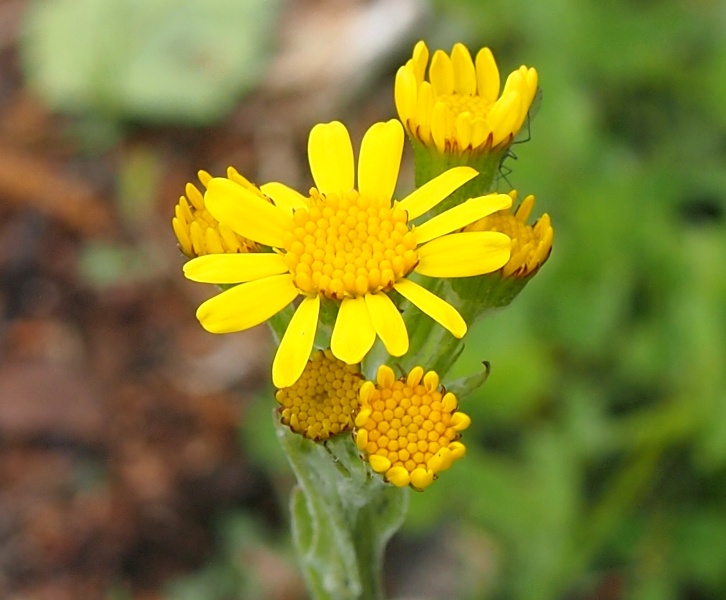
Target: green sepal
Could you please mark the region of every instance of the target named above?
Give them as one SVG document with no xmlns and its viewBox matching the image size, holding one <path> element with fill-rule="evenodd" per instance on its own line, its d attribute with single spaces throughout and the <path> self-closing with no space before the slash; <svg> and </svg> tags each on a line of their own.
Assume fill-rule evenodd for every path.
<svg viewBox="0 0 726 600">
<path fill-rule="evenodd" d="M 442 297 L 448 301 L 451 299 L 470 327 L 481 316 L 491 310 L 508 306 L 522 290 L 535 273 L 533 273 L 526 277 L 512 277 L 504 278 L 499 271 L 489 274 L 473 277 L 448 279 L 442 290 Z"/>
<path fill-rule="evenodd" d="M 446 386 L 447 391 L 452 393 L 460 400 L 471 394 L 481 387 L 489 377 L 490 371 L 490 363 L 487 361 L 482 361 L 483 369 L 470 375 L 462 377 L 452 382 Z"/>
<path fill-rule="evenodd" d="M 402 524 L 408 507 L 408 488 L 398 488 L 386 483 L 359 458 L 359 452 L 349 435 L 342 435 L 322 443 L 317 443 L 292 432 L 275 417 L 277 435 L 297 479 L 297 485 L 292 495 L 291 504 L 293 539 L 309 591 L 315 600 L 378 600 L 383 598 L 381 578 L 384 549 L 389 539 Z"/>
</svg>

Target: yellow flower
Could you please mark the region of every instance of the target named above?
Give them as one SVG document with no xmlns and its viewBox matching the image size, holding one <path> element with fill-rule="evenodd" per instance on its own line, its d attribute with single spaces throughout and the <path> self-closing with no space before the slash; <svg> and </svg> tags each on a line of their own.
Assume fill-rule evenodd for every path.
<svg viewBox="0 0 726 600">
<path fill-rule="evenodd" d="M 312 175 L 318 188 L 311 188 L 308 198 L 281 183 L 268 183 L 259 189 L 274 202 L 270 204 L 237 182 L 220 177 L 208 182 L 205 202 L 211 214 L 238 234 L 274 250 L 266 253 L 207 255 L 189 261 L 184 268 L 187 278 L 203 283 L 238 284 L 200 305 L 196 316 L 209 332 L 224 333 L 247 329 L 271 318 L 298 297 L 303 296 L 278 347 L 271 372 L 277 388 L 290 387 L 301 374 L 313 348 L 322 299 L 333 300 L 339 307 L 330 343 L 333 355 L 349 364 L 360 363 L 378 336 L 392 357 L 407 353 L 409 342 L 404 320 L 388 293 L 393 289 L 459 338 L 467 332 L 465 322 L 455 308 L 406 276 L 413 272 L 432 277 L 465 277 L 496 271 L 510 258 L 510 239 L 498 232 L 457 232 L 465 226 L 493 212 L 511 206 L 511 198 L 505 194 L 493 194 L 472 199 L 415 227 L 411 223 L 477 174 L 471 167 L 458 167 L 441 174 L 400 201 L 392 201 L 405 137 L 399 121 L 373 124 L 363 138 L 358 166 L 358 188 L 354 186 L 353 147 L 346 127 L 338 122 L 316 125 L 310 133 L 308 152 Z"/>
<path fill-rule="evenodd" d="M 376 382 L 366 381 L 360 389 L 361 408 L 355 418 L 354 436 L 356 444 L 375 472 L 380 473 L 389 481 L 400 488 L 409 485 L 420 491 L 429 486 L 440 472 L 450 467 L 453 462 L 465 454 L 466 448 L 459 440 L 461 431 L 469 427 L 471 421 L 467 414 L 457 411 L 458 403 L 456 397 L 439 386 L 439 377 L 433 370 L 425 373 L 422 367 L 416 366 L 409 373 L 407 377 L 396 380 L 394 372 L 390 367 L 383 365 L 378 369 Z"/>
<path fill-rule="evenodd" d="M 172 226 L 182 252 L 190 258 L 210 254 L 253 252 L 260 250 L 258 244 L 237 234 L 229 227 L 218 222 L 206 208 L 203 195 L 193 183 L 187 183 L 185 191 L 187 196 L 182 195 L 175 208 L 175 215 L 172 220 Z M 238 173 L 234 168 L 230 167 L 227 172 L 227 177 L 264 199 L 264 196 L 259 189 Z M 199 180 L 205 189 L 212 176 L 201 169 L 198 173 Z"/>
<path fill-rule="evenodd" d="M 347 365 L 334 357 L 330 349 L 314 351 L 301 376 L 291 387 L 281 389 L 276 392 L 276 398 L 280 406 L 281 421 L 295 432 L 316 441 L 326 440 L 330 437 L 352 429 L 354 412 L 358 407 L 358 392 L 363 380 L 360 371 L 359 365 Z"/>
<path fill-rule="evenodd" d="M 526 222 L 532 211 L 535 201 L 535 196 L 529 194 L 519 206 L 513 214 L 508 208 L 492 214 L 466 227 L 464 231 L 496 231 L 504 233 L 512 239 L 512 248 L 510 260 L 500 269 L 503 277 L 527 278 L 537 272 L 546 261 L 551 253 L 553 238 L 553 230 L 549 216 L 546 212 L 534 225 L 528 225 Z M 514 189 L 510 194 L 514 203 L 517 198 L 517 193 Z"/>
<path fill-rule="evenodd" d="M 510 74 L 500 95 L 500 73 L 489 47 L 480 49 L 474 62 L 466 46 L 460 43 L 454 45 L 450 56 L 441 50 L 434 52 L 428 74 L 429 80 L 424 79 L 429 56 L 428 47 L 420 40 L 414 49 L 412 58 L 398 70 L 395 83 L 395 101 L 399 116 L 410 136 L 440 153 L 462 154 L 466 152 L 477 153 L 506 147 L 518 132 L 524 122 L 537 90 L 538 76 L 535 69 L 523 66 Z"/>
</svg>

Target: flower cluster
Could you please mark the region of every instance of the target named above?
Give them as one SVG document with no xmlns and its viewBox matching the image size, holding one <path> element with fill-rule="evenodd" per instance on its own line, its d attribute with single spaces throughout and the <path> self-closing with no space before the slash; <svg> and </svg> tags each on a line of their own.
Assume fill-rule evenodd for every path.
<svg viewBox="0 0 726 600">
<path fill-rule="evenodd" d="M 489 49 L 479 50 L 474 61 L 464 45 L 456 44 L 450 54 L 434 52 L 426 80 L 429 50 L 419 41 L 410 60 L 397 73 L 394 97 L 400 120 L 374 123 L 362 138 L 357 163 L 348 129 L 338 121 L 313 126 L 308 141 L 308 159 L 315 186 L 304 194 L 276 181 L 256 187 L 231 167 L 224 178 L 198 172 L 203 192 L 190 182 L 177 205 L 172 224 L 182 252 L 190 259 L 183 267 L 189 280 L 220 286 L 223 291 L 200 305 L 196 314 L 203 327 L 211 333 L 231 333 L 269 322 L 280 340 L 271 369 L 280 418 L 292 431 L 318 442 L 351 430 L 362 457 L 391 484 L 422 490 L 466 451 L 458 437 L 470 425 L 455 396 L 440 386 L 440 373 L 417 365 L 399 380 L 386 363 L 400 357 L 408 364 L 416 364 L 418 348 L 410 341 L 423 339 L 436 323 L 458 340 L 465 336 L 468 326 L 459 309 L 471 300 L 452 292 L 443 280 L 486 282 L 486 274 L 530 278 L 547 259 L 552 244 L 552 227 L 546 214 L 533 227 L 525 224 L 535 200 L 529 195 L 514 214 L 510 211 L 517 195 L 492 192 L 494 179 L 480 170 L 480 157 L 493 156 L 497 165 L 527 117 L 538 86 L 536 70 L 524 66 L 511 74 L 500 93 L 500 73 Z M 399 196 L 396 191 L 406 133 L 415 147 L 427 149 L 416 153 L 417 172 L 429 173 L 410 194 Z M 365 373 L 377 374 L 366 381 Z"/>
<path fill-rule="evenodd" d="M 426 79 L 426 69 L 429 59 L 429 51 L 423 40 L 415 46 L 412 58 L 398 70 L 395 85 L 395 101 L 399 116 L 409 134 L 420 143 L 441 153 L 479 153 L 503 148 L 510 144 L 524 123 L 538 88 L 538 75 L 535 69 L 523 66 L 509 75 L 500 94 L 500 74 L 490 48 L 481 48 L 473 61 L 467 48 L 461 43 L 455 44 L 450 55 L 439 49 L 433 54 Z"/>
</svg>

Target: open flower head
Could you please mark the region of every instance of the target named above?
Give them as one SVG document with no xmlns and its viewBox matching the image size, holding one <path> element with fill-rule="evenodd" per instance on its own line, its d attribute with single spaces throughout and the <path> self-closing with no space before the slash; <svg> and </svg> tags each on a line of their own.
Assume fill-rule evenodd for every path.
<svg viewBox="0 0 726 600">
<path fill-rule="evenodd" d="M 295 432 L 316 441 L 325 440 L 332 436 L 351 430 L 353 425 L 353 415 L 358 407 L 358 392 L 363 380 L 358 365 L 347 365 L 334 357 L 330 349 L 315 351 L 306 365 L 300 378 L 290 387 L 281 389 L 276 392 L 276 398 L 280 406 L 281 421 Z"/>
<path fill-rule="evenodd" d="M 260 248 L 257 243 L 235 233 L 229 226 L 222 224 L 206 209 L 203 193 L 191 182 L 186 184 L 185 195 L 181 196 L 175 208 L 175 215 L 172 220 L 172 226 L 182 252 L 190 258 L 211 254 L 255 252 Z M 259 189 L 238 173 L 234 168 L 229 167 L 227 177 L 265 200 Z M 198 173 L 199 180 L 205 189 L 212 176 L 201 169 Z"/>
<path fill-rule="evenodd" d="M 491 50 L 485 47 L 479 50 L 474 61 L 465 45 L 459 43 L 455 44 L 450 55 L 441 50 L 434 52 L 428 71 L 428 81 L 425 76 L 429 58 L 429 51 L 424 41 L 419 41 L 414 49 L 412 58 L 398 70 L 395 83 L 395 102 L 399 116 L 410 136 L 424 145 L 441 153 L 462 154 L 466 152 L 475 153 L 503 148 L 510 144 L 524 123 L 538 87 L 538 76 L 535 69 L 523 66 L 509 75 L 500 94 L 500 74 Z"/>
<path fill-rule="evenodd" d="M 496 231 L 504 233 L 512 239 L 512 248 L 510 260 L 501 268 L 501 275 L 505 278 L 526 278 L 534 275 L 546 261 L 551 253 L 553 238 L 553 230 L 549 216 L 546 212 L 532 226 L 526 223 L 532 211 L 535 201 L 535 196 L 529 195 L 522 202 L 515 211 L 508 209 L 498 211 L 466 227 L 464 231 Z M 517 198 L 517 191 L 513 190 L 510 194 L 514 203 Z"/>
<path fill-rule="evenodd" d="M 462 431 L 470 426 L 470 417 L 457 410 L 459 404 L 454 394 L 445 391 L 440 385 L 439 376 L 433 371 L 425 372 L 421 366 L 414 367 L 407 376 L 397 380 L 392 369 L 384 365 L 378 368 L 376 381 L 365 381 L 360 390 L 361 406 L 355 420 L 354 438 L 357 446 L 374 471 L 381 474 L 394 485 L 401 487 L 410 485 L 417 490 L 422 490 L 429 486 L 440 472 L 450 467 L 453 462 L 465 454 L 465 447 L 459 440 Z"/>
<path fill-rule="evenodd" d="M 330 342 L 333 355 L 348 364 L 360 363 L 378 336 L 392 357 L 407 353 L 409 341 L 404 320 L 389 294 L 393 289 L 459 338 L 465 334 L 467 325 L 454 307 L 407 277 L 414 272 L 431 277 L 464 277 L 493 272 L 506 263 L 510 255 L 510 239 L 500 232 L 460 232 L 466 225 L 511 205 L 511 197 L 502 193 L 473 198 L 417 226 L 411 223 L 477 174 L 470 166 L 448 170 L 399 201 L 393 200 L 405 135 L 398 120 L 374 124 L 362 139 L 356 188 L 352 145 L 347 129 L 339 122 L 316 125 L 310 133 L 308 155 L 315 186 L 307 197 L 280 183 L 268 183 L 259 189 L 273 201 L 268 203 L 246 187 L 231 179 L 217 177 L 208 182 L 205 203 L 211 214 L 238 234 L 272 250 L 267 252 L 200 256 L 184 265 L 186 277 L 204 283 L 238 284 L 201 304 L 196 315 L 209 332 L 224 333 L 247 329 L 269 319 L 297 298 L 302 298 L 285 332 L 273 362 L 272 375 L 276 388 L 290 387 L 302 373 L 313 346 L 322 301 L 333 301 L 339 306 Z"/>
</svg>

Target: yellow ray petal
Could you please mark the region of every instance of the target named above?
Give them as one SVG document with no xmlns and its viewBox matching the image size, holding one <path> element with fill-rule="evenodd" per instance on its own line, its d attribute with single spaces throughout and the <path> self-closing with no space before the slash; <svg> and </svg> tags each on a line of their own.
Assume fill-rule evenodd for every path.
<svg viewBox="0 0 726 600">
<path fill-rule="evenodd" d="M 454 69 L 451 60 L 447 54 L 441 50 L 436 50 L 432 58 L 429 73 L 429 79 L 437 95 L 451 95 L 454 91 Z"/>
<path fill-rule="evenodd" d="M 518 70 L 514 71 L 508 76 L 502 91 L 502 96 L 503 96 L 511 92 L 517 92 L 523 95 L 527 92 L 526 75 L 526 67 L 523 67 Z M 524 72 L 521 70 L 524 69 Z"/>
<path fill-rule="evenodd" d="M 173 229 L 183 253 L 189 257 L 192 253 L 192 242 L 189 233 L 189 229 L 185 226 L 180 218 L 174 217 L 172 220 Z"/>
<path fill-rule="evenodd" d="M 408 213 L 410 221 L 425 213 L 435 206 L 468 181 L 474 178 L 479 173 L 474 169 L 467 166 L 458 166 L 450 169 L 439 175 L 417 189 L 400 201 L 399 206 Z"/>
<path fill-rule="evenodd" d="M 196 314 L 203 327 L 212 333 L 228 333 L 248 329 L 263 322 L 280 311 L 299 295 L 298 289 L 293 285 L 291 274 L 282 274 L 241 284 L 223 292 L 201 304 Z"/>
<path fill-rule="evenodd" d="M 375 340 L 376 333 L 370 318 L 364 297 L 344 299 L 341 304 L 331 337 L 331 350 L 336 357 L 348 364 L 355 364 L 360 363 L 372 346 Z"/>
<path fill-rule="evenodd" d="M 275 182 L 271 182 L 260 186 L 260 191 L 271 198 L 276 206 L 291 214 L 295 210 L 308 207 L 307 198 L 295 190 L 281 183 Z"/>
<path fill-rule="evenodd" d="M 419 84 L 423 81 L 425 74 L 425 69 L 428 62 L 429 52 L 425 43 L 421 40 L 415 44 L 412 56 L 412 67 L 416 80 Z"/>
<path fill-rule="evenodd" d="M 405 67 L 400 67 L 396 75 L 394 90 L 394 95 L 395 103 L 399 117 L 403 123 L 407 123 L 410 118 L 414 117 L 417 103 L 417 85 L 415 76 L 412 69 Z"/>
<path fill-rule="evenodd" d="M 527 92 L 525 95 L 524 100 L 528 111 L 532 103 L 538 88 L 538 74 L 535 68 L 528 68 L 525 78 L 526 82 Z"/>
<path fill-rule="evenodd" d="M 465 334 L 467 330 L 467 325 L 456 309 L 445 301 L 416 283 L 406 279 L 401 279 L 393 286 L 398 292 L 425 313 L 452 333 L 456 338 L 462 338 Z"/>
<path fill-rule="evenodd" d="M 399 311 L 389 297 L 384 292 L 375 294 L 366 294 L 365 299 L 373 327 L 391 356 L 403 356 L 409 349 L 409 339 L 404 321 Z"/>
<path fill-rule="evenodd" d="M 468 112 L 463 112 L 458 115 L 455 122 L 455 137 L 459 151 L 465 150 L 471 145 L 473 129 L 471 114 Z"/>
<path fill-rule="evenodd" d="M 515 132 L 513 130 L 515 123 L 520 122 L 521 106 L 521 96 L 518 92 L 514 91 L 502 95 L 493 107 L 489 115 L 489 124 L 493 133 L 493 145 L 495 146 Z"/>
<path fill-rule="evenodd" d="M 455 91 L 460 94 L 470 95 L 474 95 L 476 92 L 477 83 L 475 67 L 468 49 L 462 43 L 456 43 L 452 50 L 451 57 L 454 73 L 454 83 Z"/>
<path fill-rule="evenodd" d="M 473 123 L 471 144 L 473 148 L 478 148 L 487 141 L 486 140 L 490 133 L 485 121 L 482 119 L 476 119 Z"/>
<path fill-rule="evenodd" d="M 232 284 L 252 281 L 261 278 L 286 273 L 288 270 L 284 260 L 281 256 L 275 253 L 242 253 L 240 254 L 212 254 L 198 257 L 184 264 L 183 268 L 185 276 L 190 280 L 203 283 L 224 284 Z"/>
<path fill-rule="evenodd" d="M 443 154 L 446 150 L 446 143 L 448 135 L 448 127 L 449 119 L 447 106 L 445 102 L 440 100 L 434 102 L 430 118 L 431 124 L 431 135 L 438 151 Z"/>
<path fill-rule="evenodd" d="M 418 129 L 417 136 L 426 144 L 430 143 L 431 136 L 431 127 L 430 123 L 434 104 L 434 94 L 433 89 L 429 82 L 422 82 L 418 90 L 417 102 L 415 116 L 415 121 L 418 125 Z"/>
<path fill-rule="evenodd" d="M 197 174 L 199 180 L 206 189 L 208 183 L 212 178 L 212 177 L 207 171 L 203 170 L 199 170 Z"/>
<path fill-rule="evenodd" d="M 478 94 L 485 100 L 493 104 L 498 98 L 501 84 L 499 71 L 495 60 L 490 49 L 485 47 L 478 52 L 476 58 L 476 64 L 477 84 Z"/>
<path fill-rule="evenodd" d="M 191 223 L 194 219 L 194 214 L 193 214 L 188 200 L 183 196 L 181 196 L 178 203 L 175 208 L 175 215 L 183 221 L 187 223 Z M 202 209 L 197 208 L 196 210 L 204 210 L 203 199 L 202 200 Z"/>
<path fill-rule="evenodd" d="M 324 194 L 331 193 L 343 194 L 354 188 L 354 161 L 352 145 L 348 131 L 342 123 L 335 121 L 333 122 L 314 126 L 310 133 L 308 145 L 308 155 L 312 176 L 319 191 Z"/>
<path fill-rule="evenodd" d="M 290 387 L 299 379 L 311 354 L 316 331 L 320 306 L 320 296 L 314 296 L 305 298 L 295 312 L 282 339 L 272 365 L 272 374 L 273 384 L 278 388 Z"/>
<path fill-rule="evenodd" d="M 393 196 L 398 176 L 403 148 L 404 138 L 403 128 L 398 120 L 390 120 L 389 121 L 376 123 L 368 129 L 362 140 L 358 168 L 358 189 L 361 195 L 372 198 L 384 198 L 390 201 Z M 389 201 L 386 206 L 391 206 Z"/>
<path fill-rule="evenodd" d="M 220 254 L 224 253 L 224 249 L 222 245 L 220 237 L 216 229 L 212 228 L 208 228 L 205 230 L 204 241 L 205 245 L 207 254 Z"/>
<path fill-rule="evenodd" d="M 237 253 L 235 252 L 245 251 L 240 237 L 235 234 L 226 224 L 219 224 L 217 228 L 221 239 L 223 241 L 225 248 L 225 252 Z"/>
<path fill-rule="evenodd" d="M 187 183 L 185 187 L 185 192 L 186 196 L 193 205 L 197 210 L 204 210 L 204 204 L 203 195 L 195 185 L 191 183 Z"/>
<path fill-rule="evenodd" d="M 424 275 L 441 278 L 474 276 L 492 272 L 502 267 L 510 258 L 511 239 L 503 233 L 487 231 L 489 232 L 473 232 L 455 233 L 434 239 L 416 250 L 420 260 L 415 271 Z"/>
<path fill-rule="evenodd" d="M 278 247 L 283 246 L 283 235 L 285 231 L 290 229 L 293 225 L 291 216 L 242 186 L 225 178 L 214 178 L 208 182 L 208 187 L 205 197 L 205 204 L 210 213 L 219 221 L 226 224 L 239 235 L 267 246 Z"/>
<path fill-rule="evenodd" d="M 451 233 L 499 210 L 510 208 L 512 203 L 512 198 L 507 194 L 500 194 L 495 193 L 470 199 L 430 219 L 413 230 L 418 245 L 423 244 L 435 238 Z"/>
<path fill-rule="evenodd" d="M 522 223 L 526 223 L 527 220 L 531 214 L 535 203 L 535 196 L 530 194 L 524 199 L 517 209 L 515 214 L 516 220 Z M 516 199 L 516 195 L 513 199 L 513 201 Z"/>
<path fill-rule="evenodd" d="M 206 253 L 204 242 L 204 235 L 201 227 L 198 222 L 194 221 L 190 225 L 189 231 L 192 244 L 193 252 L 196 255 L 201 255 Z"/>
</svg>

